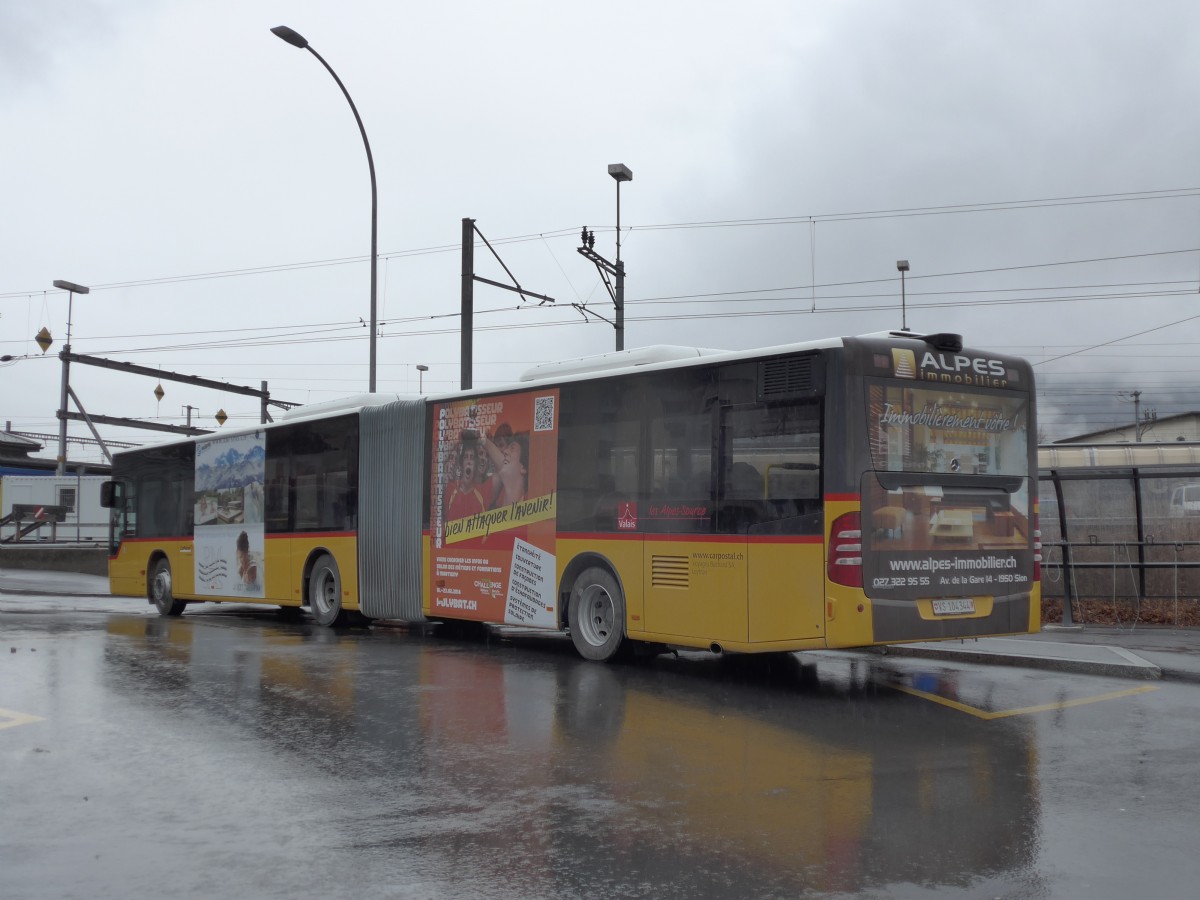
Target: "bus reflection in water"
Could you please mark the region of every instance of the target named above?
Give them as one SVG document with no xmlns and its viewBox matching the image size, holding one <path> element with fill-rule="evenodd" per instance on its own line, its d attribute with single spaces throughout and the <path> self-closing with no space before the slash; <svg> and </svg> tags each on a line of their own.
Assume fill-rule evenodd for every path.
<svg viewBox="0 0 1200 900">
<path fill-rule="evenodd" d="M 335 672 L 325 654 L 296 652 L 311 637 L 266 626 L 253 653 L 246 650 L 247 631 L 194 621 L 179 628 L 155 619 L 115 618 L 110 622 L 109 669 L 146 666 L 164 686 L 162 697 L 131 687 L 139 701 L 196 710 L 205 697 L 236 698 L 211 705 L 208 714 L 228 728 L 231 723 L 290 757 L 319 759 L 346 808 L 360 810 L 364 850 L 397 842 L 413 871 L 426 864 L 457 877 L 506 885 L 510 895 L 582 894 L 605 885 L 669 883 L 707 895 L 722 882 L 740 886 L 742 895 L 819 890 L 851 893 L 901 883 L 962 886 L 980 878 L 1012 876 L 1034 865 L 1040 817 L 1033 738 L 1013 722 L 977 722 L 898 694 L 887 704 L 894 721 L 862 720 L 863 693 L 876 680 L 825 682 L 809 667 L 766 679 L 682 659 L 665 667 L 609 668 L 566 663 L 558 652 L 499 653 L 484 647 L 415 639 L 398 644 L 350 639 L 337 648 Z M 437 841 L 413 841 L 414 832 L 438 836 Z"/>
<path fill-rule="evenodd" d="M 1036 477 L 1033 375 L 1025 361 L 963 346 L 958 335 L 897 332 L 738 352 L 652 347 L 538 367 L 510 388 L 415 398 L 374 395 L 292 409 L 280 423 L 117 454 L 103 499 L 114 512 L 109 580 L 114 593 L 145 597 L 168 617 L 197 602 L 254 602 L 308 609 L 321 625 L 363 624 L 373 619 L 504 624 L 567 631 L 582 657 L 607 662 L 635 645 L 762 653 L 1029 632 L 1040 628 L 1040 543 L 1032 478 Z"/>
</svg>

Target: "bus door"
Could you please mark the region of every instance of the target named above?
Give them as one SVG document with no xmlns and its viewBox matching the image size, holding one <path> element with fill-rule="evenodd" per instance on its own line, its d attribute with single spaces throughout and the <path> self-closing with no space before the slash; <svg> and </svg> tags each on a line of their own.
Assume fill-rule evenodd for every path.
<svg viewBox="0 0 1200 900">
<path fill-rule="evenodd" d="M 140 474 L 133 489 L 135 509 L 126 521 L 132 520 L 139 536 L 154 538 L 141 546 L 165 551 L 171 566 L 172 590 L 176 596 L 194 593 L 196 588 L 194 547 L 193 504 L 194 471 L 190 460 L 181 453 Z"/>
<path fill-rule="evenodd" d="M 717 531 L 737 541 L 746 560 L 749 643 L 819 638 L 823 635 L 824 575 L 820 413 L 819 402 L 755 403 L 722 409 L 717 515 Z"/>
<path fill-rule="evenodd" d="M 703 408 L 702 400 L 671 407 L 672 393 L 664 389 L 651 401 L 661 405 L 649 419 L 649 464 L 646 498 L 638 514 L 643 538 L 643 569 L 646 627 L 650 632 L 721 642 L 745 642 L 747 630 L 745 547 L 743 538 L 714 533 L 714 413 Z"/>
</svg>

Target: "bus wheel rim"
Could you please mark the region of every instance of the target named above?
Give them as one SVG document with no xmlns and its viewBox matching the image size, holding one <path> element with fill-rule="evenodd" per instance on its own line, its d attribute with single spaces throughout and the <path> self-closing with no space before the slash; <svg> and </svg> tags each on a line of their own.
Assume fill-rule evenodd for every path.
<svg viewBox="0 0 1200 900">
<path fill-rule="evenodd" d="M 170 592 L 170 572 L 165 568 L 160 568 L 155 575 L 153 583 L 153 592 L 155 601 L 159 603 L 163 602 Z"/>
<path fill-rule="evenodd" d="M 316 576 L 316 589 L 314 593 L 314 601 L 322 613 L 329 613 L 333 608 L 333 604 L 336 598 L 334 589 L 335 585 L 331 572 L 327 569 L 322 569 Z"/>
<path fill-rule="evenodd" d="M 600 585 L 592 585 L 585 590 L 581 599 L 579 623 L 582 635 L 589 644 L 599 647 L 605 644 L 613 632 L 615 620 L 615 605 L 608 591 Z"/>
</svg>

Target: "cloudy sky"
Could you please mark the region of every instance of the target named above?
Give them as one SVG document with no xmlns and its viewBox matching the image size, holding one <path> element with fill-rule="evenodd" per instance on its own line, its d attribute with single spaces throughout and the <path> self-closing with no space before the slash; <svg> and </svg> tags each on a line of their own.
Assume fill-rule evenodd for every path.
<svg viewBox="0 0 1200 900">
<path fill-rule="evenodd" d="M 441 3 L 265 0 L 0 0 L 0 114 L 5 136 L 0 174 L 0 355 L 0 416 L 17 430 L 54 434 L 69 298 L 51 285 L 58 278 L 92 287 L 72 304 L 74 351 L 269 390 L 279 399 L 312 403 L 367 389 L 371 188 L 363 145 L 345 98 L 316 58 L 273 37 L 268 28 L 284 23 L 302 33 L 340 75 L 360 111 L 373 149 L 379 193 L 378 389 L 415 393 L 420 363 L 426 392 L 458 388 L 461 219 L 471 217 L 524 288 L 556 299 L 552 308 L 482 284 L 476 287 L 475 387 L 508 383 L 537 362 L 613 350 L 613 327 L 577 305 L 611 319 L 611 304 L 593 266 L 576 253 L 582 225 L 595 230 L 597 252 L 615 255 L 616 189 L 606 165 L 624 162 L 635 177 L 621 188 L 622 257 L 627 265 L 627 347 L 671 343 L 736 349 L 900 327 L 899 259 L 910 259 L 905 319 L 913 330 L 961 331 L 968 343 L 1027 356 L 1039 372 L 1042 429 L 1050 439 L 1133 420 L 1132 391 L 1160 417 L 1200 408 L 1194 346 L 1200 335 L 1200 6 L 1189 2 L 888 0 L 847 2 L 648 0 L 579 4 L 535 0 Z M 182 423 L 189 411 L 204 426 L 223 407 L 234 425 L 257 421 L 257 400 L 166 382 L 159 402 L 153 380 L 76 366 L 71 384 L 88 412 Z M 502 267 L 480 244 L 475 272 L 504 282 Z M 32 338 L 45 325 L 56 341 L 44 357 Z M 105 428 L 108 437 L 146 441 L 162 436 Z"/>
</svg>

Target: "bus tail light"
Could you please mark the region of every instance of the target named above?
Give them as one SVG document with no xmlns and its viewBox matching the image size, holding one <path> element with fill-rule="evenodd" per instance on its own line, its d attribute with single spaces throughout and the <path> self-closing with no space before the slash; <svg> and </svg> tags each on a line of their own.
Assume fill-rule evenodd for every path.
<svg viewBox="0 0 1200 900">
<path fill-rule="evenodd" d="M 861 514 L 857 511 L 844 514 L 835 519 L 832 526 L 827 568 L 829 581 L 845 586 L 861 588 L 863 586 Z"/>
</svg>

